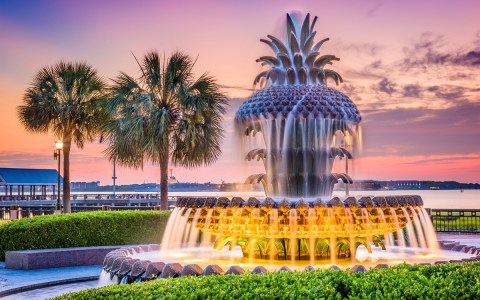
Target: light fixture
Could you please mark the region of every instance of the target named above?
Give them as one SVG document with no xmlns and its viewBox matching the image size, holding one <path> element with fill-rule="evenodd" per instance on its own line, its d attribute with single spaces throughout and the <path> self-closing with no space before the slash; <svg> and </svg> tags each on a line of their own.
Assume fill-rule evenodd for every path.
<svg viewBox="0 0 480 300">
<path fill-rule="evenodd" d="M 61 178 L 60 172 L 61 158 L 61 151 L 63 147 L 63 143 L 60 139 L 55 142 L 55 146 L 56 150 L 54 152 L 54 159 L 59 161 L 58 162 L 58 175 L 57 192 L 56 211 L 61 212 L 61 207 L 62 209 L 61 202 L 61 198 L 60 200 L 61 194 L 60 190 L 61 186 L 61 182 L 60 184 Z"/>
<path fill-rule="evenodd" d="M 55 146 L 57 150 L 61 150 L 63 147 L 63 142 L 61 140 L 57 140 L 55 143 Z"/>
</svg>

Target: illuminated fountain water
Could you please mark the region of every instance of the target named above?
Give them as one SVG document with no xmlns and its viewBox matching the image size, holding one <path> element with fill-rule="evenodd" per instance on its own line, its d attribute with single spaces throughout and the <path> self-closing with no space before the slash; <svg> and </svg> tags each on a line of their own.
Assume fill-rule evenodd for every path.
<svg viewBox="0 0 480 300">
<path fill-rule="evenodd" d="M 353 181 L 347 173 L 331 173 L 336 158 L 351 160 L 361 142 L 359 125 L 361 117 L 356 105 L 343 93 L 326 85 L 327 81 L 342 82 L 341 75 L 324 67 L 339 59 L 333 55 L 320 55 L 320 48 L 328 39 L 314 43 L 316 16 L 311 23 L 308 14 L 301 25 L 287 14 L 285 43 L 270 35 L 263 41 L 275 52 L 276 56 L 264 56 L 256 60 L 269 68 L 257 76 L 254 82 L 262 88 L 244 102 L 236 114 L 236 126 L 246 146 L 246 160 L 262 161 L 266 172 L 247 177 L 247 183 L 262 183 L 267 198 L 180 198 L 167 224 L 161 247 L 150 246 L 118 254 L 129 259 L 123 262 L 112 256 L 106 259 L 105 270 L 116 275 L 123 267 L 127 271 L 137 265 L 149 274 L 147 266 L 150 261 L 161 261 L 150 267 L 156 270 L 169 265 L 168 274 L 184 272 L 178 263 L 188 264 L 190 273 L 199 273 L 198 269 L 208 266 L 203 273 L 222 273 L 214 265 L 230 266 L 237 265 L 252 269 L 260 264 L 275 269 L 286 264 L 292 267 L 304 267 L 308 265 L 355 264 L 361 262 L 383 262 L 424 261 L 439 259 L 440 253 L 433 228 L 420 196 L 353 197 L 348 195 L 342 198 L 331 196 L 335 184 L 341 181 L 348 186 Z M 260 142 L 263 147 L 251 149 L 247 147 Z M 230 268 L 228 272 L 238 272 Z"/>
</svg>

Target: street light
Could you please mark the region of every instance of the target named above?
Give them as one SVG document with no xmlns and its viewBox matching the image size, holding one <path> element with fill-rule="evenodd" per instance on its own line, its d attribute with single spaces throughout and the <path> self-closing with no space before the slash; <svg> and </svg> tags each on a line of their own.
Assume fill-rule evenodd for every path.
<svg viewBox="0 0 480 300">
<path fill-rule="evenodd" d="M 61 151 L 63 147 L 63 142 L 59 140 L 58 139 L 55 143 L 55 147 L 56 149 L 54 153 L 54 159 L 57 160 L 58 160 L 58 176 L 57 191 L 58 189 L 57 196 L 56 211 L 61 211 L 61 207 L 60 196 L 61 195 L 60 190 L 60 182 L 61 178 L 60 174 L 61 156 Z"/>
<path fill-rule="evenodd" d="M 114 158 L 113 161 L 113 178 L 112 176 L 113 182 L 113 196 L 115 200 L 116 198 L 116 178 L 117 180 L 116 171 L 116 158 Z"/>
</svg>

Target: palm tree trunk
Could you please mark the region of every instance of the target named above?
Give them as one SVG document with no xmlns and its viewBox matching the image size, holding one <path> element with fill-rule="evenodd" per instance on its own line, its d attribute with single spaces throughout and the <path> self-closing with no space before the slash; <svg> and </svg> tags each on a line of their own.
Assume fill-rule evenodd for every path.
<svg viewBox="0 0 480 300">
<path fill-rule="evenodd" d="M 160 153 L 161 157 L 160 158 L 160 182 L 161 180 L 160 186 L 161 190 L 160 201 L 160 206 L 161 210 L 168 210 L 168 174 L 169 156 L 169 152 L 168 145 L 165 150 L 161 150 Z"/>
<path fill-rule="evenodd" d="M 70 164 L 69 157 L 71 145 L 71 138 L 69 137 L 64 137 L 63 144 L 64 165 L 63 174 L 63 203 L 64 207 L 63 209 L 64 213 L 71 213 L 70 187 L 70 175 L 69 168 Z"/>
</svg>

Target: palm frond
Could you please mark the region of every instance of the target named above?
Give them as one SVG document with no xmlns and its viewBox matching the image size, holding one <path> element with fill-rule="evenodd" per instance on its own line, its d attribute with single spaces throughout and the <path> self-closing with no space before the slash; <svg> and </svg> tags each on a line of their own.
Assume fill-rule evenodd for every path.
<svg viewBox="0 0 480 300">
<path fill-rule="evenodd" d="M 94 68 L 84 62 L 72 63 L 61 61 L 55 65 L 42 68 L 36 75 L 31 85 L 24 94 L 23 103 L 17 108 L 19 119 L 27 130 L 34 132 L 46 132 L 50 130 L 58 137 L 71 136 L 78 147 L 82 148 L 85 142 L 92 141 L 99 132 L 102 122 L 109 117 L 105 110 L 99 109 L 99 103 L 105 101 L 105 83 Z"/>
<path fill-rule="evenodd" d="M 114 80 L 109 95 L 110 103 L 105 107 L 114 118 L 111 122 L 106 123 L 104 127 L 104 139 L 109 145 L 105 153 L 110 159 L 115 159 L 122 165 L 141 168 L 145 162 L 159 163 L 165 153 L 171 153 L 171 159 L 176 164 L 189 167 L 195 167 L 215 161 L 221 153 L 220 142 L 223 135 L 223 130 L 221 126 L 222 116 L 225 112 L 226 99 L 213 78 L 207 74 L 203 74 L 197 80 L 193 79 L 192 70 L 195 63 L 190 57 L 181 52 L 174 52 L 169 58 L 161 60 L 157 52 L 152 51 L 145 55 L 140 65 L 142 73 L 138 80 L 124 73 L 120 73 Z"/>
</svg>

